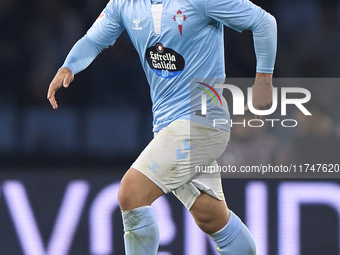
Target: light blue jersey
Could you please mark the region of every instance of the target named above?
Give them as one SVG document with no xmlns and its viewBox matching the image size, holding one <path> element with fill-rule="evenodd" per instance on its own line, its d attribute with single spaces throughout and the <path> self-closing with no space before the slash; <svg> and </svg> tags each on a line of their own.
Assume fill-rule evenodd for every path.
<svg viewBox="0 0 340 255">
<path fill-rule="evenodd" d="M 177 119 L 190 119 L 200 124 L 213 126 L 213 119 L 230 119 L 227 104 L 222 95 L 222 89 L 215 89 L 212 83 L 208 84 L 206 78 L 217 78 L 218 83 L 223 83 L 225 75 L 223 31 L 223 24 L 238 31 L 253 30 L 255 50 L 257 58 L 257 72 L 272 73 L 274 65 L 276 52 L 276 23 L 274 18 L 259 7 L 246 0 L 153 0 L 153 4 L 150 0 L 111 0 L 85 36 L 77 42 L 68 56 L 63 66 L 71 69 L 74 74 L 86 68 L 101 51 L 114 43 L 125 28 L 138 53 L 150 87 L 150 92 L 153 105 L 154 131 L 159 131 Z M 209 91 L 215 100 L 208 96 L 206 117 L 198 114 L 201 108 L 201 95 Z M 196 82 L 190 87 L 191 78 L 203 78 L 200 83 Z M 229 125 L 221 128 L 229 130 Z"/>
</svg>

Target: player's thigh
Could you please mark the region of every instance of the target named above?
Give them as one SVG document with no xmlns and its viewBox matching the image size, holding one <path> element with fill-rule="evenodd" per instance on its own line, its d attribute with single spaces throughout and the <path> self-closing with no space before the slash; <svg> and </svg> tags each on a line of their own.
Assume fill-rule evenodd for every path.
<svg viewBox="0 0 340 255">
<path fill-rule="evenodd" d="M 193 205 L 190 210 L 190 211 L 196 222 L 199 227 L 205 232 L 211 234 L 221 229 L 226 225 L 228 221 L 230 216 L 230 212 L 228 208 L 225 200 L 220 200 L 213 197 L 205 193 L 201 193 L 196 199 Z"/>
<path fill-rule="evenodd" d="M 155 198 L 148 193 L 150 188 L 152 195 L 155 191 L 156 198 L 159 190 L 154 187 L 158 186 L 165 194 L 177 190 L 176 194 L 180 194 L 178 197 L 189 209 L 196 198 L 200 193 L 195 186 L 190 189 L 186 189 L 186 185 L 192 180 L 198 178 L 197 174 L 194 170 L 197 165 L 211 164 L 223 151 L 229 139 L 229 133 L 225 131 L 214 128 L 204 126 L 185 120 L 176 120 L 168 126 L 160 131 L 144 150 L 132 165 L 132 169 L 138 170 L 141 173 L 137 176 L 146 180 L 142 185 L 137 185 L 141 188 L 132 187 L 132 190 L 143 190 L 139 196 L 145 196 L 147 200 Z M 122 185 L 127 186 L 131 183 L 136 183 L 136 171 L 129 170 L 129 173 L 123 178 Z M 211 185 L 210 181 L 217 179 L 209 174 L 209 186 L 214 186 L 221 187 L 214 182 Z M 217 197 L 224 200 L 224 197 L 218 194 Z M 199 189 L 204 191 L 203 186 Z M 206 186 L 205 183 L 201 182 L 204 186 Z M 197 179 L 201 180 L 203 176 Z M 133 181 L 126 181 L 131 179 Z"/>
<path fill-rule="evenodd" d="M 176 189 L 186 183 L 192 178 L 192 174 L 190 171 L 190 155 L 193 150 L 193 142 L 190 136 L 190 122 L 187 120 L 177 120 L 161 130 L 148 145 L 132 165 L 132 168 L 136 169 L 146 176 L 150 180 L 155 184 L 162 189 L 164 193 L 168 193 Z"/>
<path fill-rule="evenodd" d="M 197 146 L 193 152 L 190 163 L 190 181 L 173 191 L 175 195 L 185 206 L 189 211 L 198 197 L 201 193 L 205 193 L 218 200 L 225 200 L 223 192 L 221 177 L 216 160 L 224 151 L 229 141 L 230 133 L 226 131 L 215 128 L 207 127 L 203 127 L 196 125 L 198 127 L 192 131 L 191 134 L 192 138 L 196 136 L 198 140 L 202 140 L 201 146 Z M 201 130 L 206 132 L 202 134 Z"/>
<path fill-rule="evenodd" d="M 139 207 L 149 205 L 160 196 L 164 194 L 162 190 L 147 177 L 145 175 L 133 168 L 130 168 L 123 177 L 121 181 L 120 188 L 118 194 L 118 199 L 120 206 L 122 210 L 130 210 Z"/>
</svg>

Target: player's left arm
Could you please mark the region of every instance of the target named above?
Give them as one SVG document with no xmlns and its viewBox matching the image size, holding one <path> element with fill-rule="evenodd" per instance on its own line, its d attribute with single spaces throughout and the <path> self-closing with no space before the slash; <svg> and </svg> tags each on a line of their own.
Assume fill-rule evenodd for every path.
<svg viewBox="0 0 340 255">
<path fill-rule="evenodd" d="M 273 91 L 272 81 L 274 66 L 276 57 L 277 43 L 277 26 L 275 18 L 273 16 L 251 2 L 247 0 L 206 0 L 206 9 L 207 17 L 215 20 L 239 32 L 246 30 L 251 30 L 253 34 L 254 46 L 257 62 L 255 83 L 253 87 L 253 105 L 255 109 L 264 109 L 271 105 L 272 101 L 272 89 Z M 245 110 L 248 110 L 247 105 Z"/>
</svg>

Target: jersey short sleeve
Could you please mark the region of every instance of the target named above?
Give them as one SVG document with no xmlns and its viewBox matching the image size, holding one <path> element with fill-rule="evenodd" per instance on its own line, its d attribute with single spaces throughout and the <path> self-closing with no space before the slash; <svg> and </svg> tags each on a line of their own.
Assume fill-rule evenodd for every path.
<svg viewBox="0 0 340 255">
<path fill-rule="evenodd" d="M 99 16 L 92 26 L 87 32 L 87 36 L 95 43 L 102 46 L 107 47 L 113 45 L 124 29 L 124 26 L 119 16 L 119 4 L 117 0 L 111 0 Z"/>
<path fill-rule="evenodd" d="M 256 20 L 263 10 L 259 7 L 251 2 L 247 0 L 207 0 L 206 5 L 206 11 L 208 18 L 212 19 L 221 23 L 239 32 L 250 29 Z"/>
</svg>

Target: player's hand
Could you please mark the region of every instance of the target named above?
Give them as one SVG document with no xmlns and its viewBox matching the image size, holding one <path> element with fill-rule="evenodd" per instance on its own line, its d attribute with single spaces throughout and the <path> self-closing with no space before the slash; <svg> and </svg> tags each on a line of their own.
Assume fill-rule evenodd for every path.
<svg viewBox="0 0 340 255">
<path fill-rule="evenodd" d="M 255 109 L 260 110 L 265 110 L 270 108 L 272 104 L 272 95 L 273 91 L 272 78 L 272 74 L 258 73 L 256 75 L 255 83 L 252 87 L 253 95 L 252 100 L 253 98 L 253 105 Z M 245 108 L 245 112 L 249 110 L 248 104 L 246 104 Z M 262 116 L 255 115 L 256 118 L 260 118 Z"/>
<path fill-rule="evenodd" d="M 58 108 L 57 100 L 56 102 L 55 95 L 56 91 L 63 86 L 66 88 L 67 88 L 74 78 L 74 76 L 72 72 L 69 68 L 63 68 L 59 70 L 50 84 L 49 87 L 47 95 L 47 99 L 48 99 L 54 110 Z"/>
</svg>

